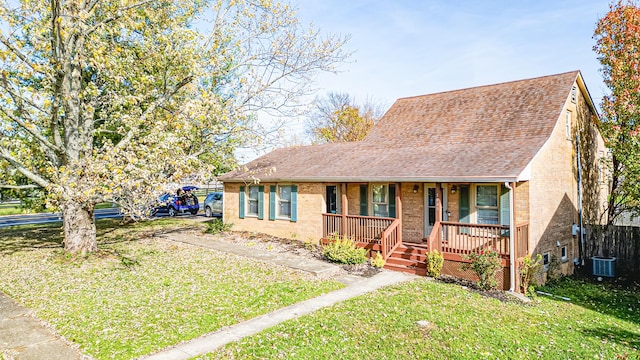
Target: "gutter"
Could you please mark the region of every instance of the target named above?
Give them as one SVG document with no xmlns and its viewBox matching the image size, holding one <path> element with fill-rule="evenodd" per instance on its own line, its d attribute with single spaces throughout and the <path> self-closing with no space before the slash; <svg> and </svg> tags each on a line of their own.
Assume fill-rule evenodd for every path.
<svg viewBox="0 0 640 360">
<path fill-rule="evenodd" d="M 445 183 L 491 183 L 514 182 L 519 181 L 518 176 L 496 177 L 469 177 L 461 176 L 459 177 L 308 177 L 284 178 L 266 177 L 262 178 L 256 177 L 261 182 L 301 182 L 324 183 L 331 183 L 336 182 L 341 183 L 390 182 L 411 182 L 434 183 L 438 182 Z M 248 181 L 253 182 L 253 178 L 246 178 L 246 179 L 234 177 L 235 178 L 217 179 L 223 182 L 244 182 Z"/>
</svg>

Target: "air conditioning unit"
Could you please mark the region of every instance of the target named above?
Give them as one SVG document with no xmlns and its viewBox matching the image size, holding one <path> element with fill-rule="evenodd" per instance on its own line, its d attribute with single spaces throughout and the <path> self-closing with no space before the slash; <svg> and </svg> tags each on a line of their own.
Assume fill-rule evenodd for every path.
<svg viewBox="0 0 640 360">
<path fill-rule="evenodd" d="M 615 277 L 615 263 L 616 257 L 592 257 L 593 267 L 593 276 Z"/>
</svg>

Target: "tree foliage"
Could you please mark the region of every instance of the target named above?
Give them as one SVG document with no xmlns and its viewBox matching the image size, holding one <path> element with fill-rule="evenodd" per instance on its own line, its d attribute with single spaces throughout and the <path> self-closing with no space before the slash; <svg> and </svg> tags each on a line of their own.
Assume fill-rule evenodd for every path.
<svg viewBox="0 0 640 360">
<path fill-rule="evenodd" d="M 331 71 L 345 56 L 341 49 L 345 39 L 333 36 L 323 37 L 318 31 L 300 25 L 289 5 L 263 0 L 209 1 L 203 0 L 23 0 L 0 5 L 0 156 L 4 172 L 18 174 L 47 191 L 49 206 L 61 208 L 64 218 L 65 250 L 82 253 L 96 249 L 93 211 L 95 204 L 107 201 L 119 203 L 131 213 L 141 209 L 148 199 L 164 185 L 223 171 L 233 165 L 233 150 L 252 133 L 256 110 L 282 114 L 291 110 L 299 96 L 308 94 L 312 78 L 319 71 Z M 4 176 L 0 186 L 16 186 L 15 177 Z"/>
<path fill-rule="evenodd" d="M 365 102 L 363 105 L 358 105 L 355 101 L 349 94 L 330 92 L 325 97 L 316 99 L 316 107 L 307 121 L 310 135 L 315 143 L 347 142 L 362 140 L 366 136 L 383 114 L 382 107 L 370 101 Z"/>
<path fill-rule="evenodd" d="M 640 8 L 633 2 L 618 1 L 612 4 L 608 13 L 598 22 L 594 37 L 596 41 L 595 50 L 601 63 L 604 81 L 611 92 L 602 99 L 603 118 L 599 127 L 605 141 L 612 153 L 612 185 L 610 198 L 608 204 L 608 220 L 611 224 L 624 209 L 637 212 L 640 205 L 640 63 Z"/>
</svg>

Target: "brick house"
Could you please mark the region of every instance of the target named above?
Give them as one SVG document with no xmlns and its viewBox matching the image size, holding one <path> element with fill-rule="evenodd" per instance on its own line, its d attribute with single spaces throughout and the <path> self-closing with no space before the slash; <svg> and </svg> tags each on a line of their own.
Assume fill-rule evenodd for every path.
<svg viewBox="0 0 640 360">
<path fill-rule="evenodd" d="M 225 196 L 224 221 L 234 224 L 234 230 L 261 232 L 292 239 L 316 241 L 336 234 L 349 235 L 365 248 L 383 253 L 388 268 L 424 274 L 424 253 L 437 248 L 445 257 L 443 273 L 468 278 L 473 275 L 459 271 L 463 255 L 489 246 L 499 250 L 503 258 L 503 269 L 499 275 L 503 288 L 517 290 L 517 258 L 529 253 L 543 254 L 546 269 L 569 274 L 580 259 L 579 223 L 596 223 L 603 211 L 607 188 L 603 174 L 604 143 L 595 126 L 598 116 L 580 72 L 568 73 L 420 96 L 398 99 L 363 141 L 284 148 L 275 150 L 222 177 Z"/>
</svg>

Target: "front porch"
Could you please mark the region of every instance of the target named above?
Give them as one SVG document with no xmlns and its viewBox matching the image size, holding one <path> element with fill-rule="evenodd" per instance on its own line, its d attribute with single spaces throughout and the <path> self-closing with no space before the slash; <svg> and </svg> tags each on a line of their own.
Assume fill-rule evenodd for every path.
<svg viewBox="0 0 640 360">
<path fill-rule="evenodd" d="M 461 263 L 467 262 L 463 257 L 472 253 L 477 253 L 488 248 L 494 249 L 501 254 L 503 270 L 498 274 L 499 282 L 505 290 L 511 287 L 509 274 L 511 258 L 513 253 L 517 272 L 517 260 L 529 253 L 528 244 L 529 225 L 525 222 L 514 227 L 513 245 L 510 243 L 510 226 L 477 224 L 443 221 L 436 222 L 429 236 L 420 243 L 402 241 L 402 224 L 400 219 L 350 215 L 322 214 L 323 222 L 323 239 L 327 240 L 340 236 L 345 236 L 354 240 L 358 246 L 368 249 L 370 253 L 380 252 L 387 263 L 386 268 L 422 275 L 426 274 L 426 253 L 436 250 L 443 255 L 445 262 L 442 270 L 443 274 L 475 281 L 473 273 L 460 270 Z"/>
</svg>

